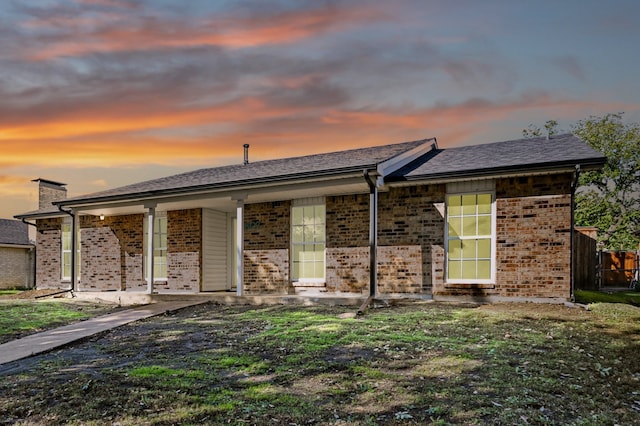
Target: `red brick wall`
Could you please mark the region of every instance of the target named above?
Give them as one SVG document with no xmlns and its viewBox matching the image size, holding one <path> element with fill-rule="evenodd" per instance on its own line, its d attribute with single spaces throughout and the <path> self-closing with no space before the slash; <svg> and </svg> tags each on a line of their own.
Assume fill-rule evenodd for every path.
<svg viewBox="0 0 640 426">
<path fill-rule="evenodd" d="M 61 283 L 61 232 L 62 218 L 52 218 L 50 219 L 38 219 L 36 222 L 38 230 L 36 238 L 36 288 L 40 289 L 53 288 L 70 288 L 70 282 Z"/>
<path fill-rule="evenodd" d="M 144 214 L 135 214 L 133 215 L 107 216 L 102 220 L 95 216 L 82 216 L 80 221 L 81 235 L 81 262 L 79 290 L 146 290 L 146 283 L 143 276 L 143 226 Z"/>
<path fill-rule="evenodd" d="M 568 298 L 570 294 L 570 261 L 571 243 L 570 239 L 571 207 L 570 186 L 572 175 L 568 174 L 501 179 L 496 182 L 496 284 L 469 285 L 447 284 L 434 289 L 434 294 L 447 295 L 470 295 L 533 298 Z"/>
<path fill-rule="evenodd" d="M 364 247 L 369 248 L 369 194 L 358 194 L 356 195 L 332 196 L 326 198 L 326 220 L 327 248 Z"/>
<path fill-rule="evenodd" d="M 246 204 L 244 208 L 244 250 L 251 250 L 289 249 L 290 243 L 290 219 L 291 201 L 274 202 L 250 204 Z"/>
<path fill-rule="evenodd" d="M 244 291 L 248 294 L 280 294 L 287 293 L 290 286 L 289 269 L 290 225 L 290 213 L 291 205 L 290 201 L 247 204 L 244 208 L 244 271 L 243 275 Z"/>
<path fill-rule="evenodd" d="M 190 209 L 186 210 L 167 211 L 167 285 L 158 284 L 158 290 L 181 291 L 197 292 L 200 290 L 202 253 L 202 209 Z"/>
<path fill-rule="evenodd" d="M 379 269 L 379 293 L 426 293 L 430 291 L 434 281 L 442 283 L 444 267 L 443 262 L 444 233 L 445 221 L 441 210 L 444 203 L 446 189 L 444 185 L 422 185 L 410 187 L 392 187 L 388 192 L 379 194 L 378 221 Z"/>
</svg>

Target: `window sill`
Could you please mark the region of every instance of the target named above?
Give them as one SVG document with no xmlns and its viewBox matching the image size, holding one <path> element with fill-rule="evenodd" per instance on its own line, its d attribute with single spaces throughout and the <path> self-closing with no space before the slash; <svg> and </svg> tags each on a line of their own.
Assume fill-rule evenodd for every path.
<svg viewBox="0 0 640 426">
<path fill-rule="evenodd" d="M 461 289 L 495 289 L 495 284 L 489 283 L 446 283 L 444 288 Z"/>
<path fill-rule="evenodd" d="M 292 282 L 292 286 L 295 287 L 326 287 L 326 283 L 324 282 L 318 282 L 306 281 L 308 282 L 302 281 L 298 281 L 296 282 Z"/>
</svg>

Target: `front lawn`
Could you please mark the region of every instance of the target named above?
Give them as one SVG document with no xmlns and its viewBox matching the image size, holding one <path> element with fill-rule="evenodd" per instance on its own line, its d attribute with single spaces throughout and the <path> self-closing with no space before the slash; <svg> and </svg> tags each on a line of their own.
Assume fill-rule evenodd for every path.
<svg viewBox="0 0 640 426">
<path fill-rule="evenodd" d="M 12 289 L 0 289 L 0 296 L 14 295 L 18 294 L 22 292 L 22 290 Z"/>
<path fill-rule="evenodd" d="M 576 290 L 575 294 L 576 302 L 585 304 L 598 303 L 620 303 L 631 304 L 636 306 L 640 306 L 640 292 L 634 291 L 612 292 Z"/>
<path fill-rule="evenodd" d="M 8 341 L 41 331 L 64 325 L 81 320 L 107 313 L 117 308 L 113 305 L 73 302 L 69 302 L 61 300 L 43 300 L 39 301 L 29 300 L 6 300 L 0 302 L 0 344 Z"/>
<path fill-rule="evenodd" d="M 217 424 L 346 425 L 428 424 L 579 425 L 640 424 L 640 309 L 629 305 L 598 304 L 593 311 L 540 304 L 501 304 L 477 306 L 428 303 L 371 309 L 363 317 L 343 318 L 352 307 L 266 307 L 202 305 L 121 327 L 98 337 L 46 355 L 35 357 L 0 373 L 0 423 L 34 424 L 131 425 Z"/>
</svg>

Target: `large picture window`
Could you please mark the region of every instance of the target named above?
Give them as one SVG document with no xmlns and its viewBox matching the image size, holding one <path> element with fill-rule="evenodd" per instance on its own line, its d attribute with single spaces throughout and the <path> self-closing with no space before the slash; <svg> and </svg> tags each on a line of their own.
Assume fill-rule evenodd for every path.
<svg viewBox="0 0 640 426">
<path fill-rule="evenodd" d="M 167 280 L 167 219 L 166 212 L 155 212 L 154 223 L 153 248 L 154 263 L 153 270 L 154 280 Z M 145 244 L 148 240 L 148 223 L 146 219 L 144 222 L 144 238 Z M 146 268 L 147 263 L 146 258 L 147 251 L 145 247 L 144 273 L 146 278 L 148 279 L 148 274 Z"/>
<path fill-rule="evenodd" d="M 493 237 L 494 233 L 493 226 L 493 193 L 473 193 L 447 195 L 447 282 L 488 282 L 492 281 L 493 261 Z"/>
<path fill-rule="evenodd" d="M 292 275 L 293 281 L 304 282 L 321 282 L 325 280 L 325 249 L 326 245 L 325 228 L 325 206 L 323 198 L 321 204 L 317 200 L 311 200 L 294 202 L 291 213 L 292 235 Z"/>
</svg>

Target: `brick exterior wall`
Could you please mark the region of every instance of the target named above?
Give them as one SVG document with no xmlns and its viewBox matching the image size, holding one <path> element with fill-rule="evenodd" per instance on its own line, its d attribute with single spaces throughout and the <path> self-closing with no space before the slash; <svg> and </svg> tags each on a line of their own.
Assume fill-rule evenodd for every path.
<svg viewBox="0 0 640 426">
<path fill-rule="evenodd" d="M 0 271 L 3 271 L 0 275 L 0 289 L 9 289 L 17 287 L 28 287 L 32 285 L 31 281 L 33 261 L 33 252 L 26 248 L 8 247 L 0 247 Z"/>
<path fill-rule="evenodd" d="M 81 230 L 81 262 L 79 290 L 90 291 L 119 290 L 140 291 L 146 290 L 146 282 L 143 276 L 143 243 L 144 235 L 143 226 L 144 214 L 135 214 L 133 215 L 107 216 L 102 220 L 94 216 L 81 216 L 80 226 Z"/>
<path fill-rule="evenodd" d="M 380 293 L 429 293 L 434 283 L 441 283 L 444 279 L 444 233 L 445 221 L 444 217 L 445 185 L 421 185 L 419 186 L 390 188 L 389 192 L 379 194 L 378 218 L 378 240 L 379 252 L 378 279 Z"/>
<path fill-rule="evenodd" d="M 444 186 L 425 186 L 394 188 L 379 194 L 378 209 L 378 292 L 382 294 L 403 293 L 424 293 L 430 290 L 433 275 L 442 281 L 443 271 L 444 219 L 433 203 L 444 203 Z M 347 196 L 327 197 L 327 291 L 367 293 L 369 288 L 369 193 Z"/>
<path fill-rule="evenodd" d="M 292 289 L 289 276 L 289 249 L 267 249 L 265 250 L 244 250 L 244 289 L 247 294 L 286 294 L 292 292 Z"/>
<path fill-rule="evenodd" d="M 81 235 L 81 251 L 80 280 L 77 287 L 78 291 L 111 291 L 115 290 L 136 291 L 146 291 L 147 285 L 144 275 L 144 214 L 134 214 L 132 215 L 108 216 L 102 220 L 94 216 L 82 216 L 80 221 Z M 202 218 L 200 209 L 167 211 L 167 262 L 168 274 L 167 281 L 154 283 L 155 290 L 159 292 L 175 291 L 200 292 L 201 272 Z M 70 282 L 61 282 L 61 232 L 62 218 L 38 220 L 36 284 L 38 288 L 69 288 Z"/>
<path fill-rule="evenodd" d="M 200 291 L 202 254 L 202 209 L 197 209 L 167 211 L 167 283 L 156 285 L 157 290 L 196 292 Z"/>
<path fill-rule="evenodd" d="M 326 249 L 326 290 L 330 292 L 368 293 L 369 289 L 369 246 L 365 247 L 334 247 Z"/>
<path fill-rule="evenodd" d="M 326 198 L 326 290 L 332 292 L 367 293 L 369 288 L 369 194 L 359 194 L 355 195 L 331 196 Z"/>
<path fill-rule="evenodd" d="M 445 244 L 444 205 L 447 186 L 443 184 L 394 187 L 379 194 L 378 217 L 378 289 L 381 294 L 418 294 L 516 297 L 529 298 L 567 298 L 570 290 L 570 174 L 496 179 L 496 282 L 489 284 L 448 284 L 444 280 Z M 83 217 L 81 221 L 82 241 L 81 290 L 146 290 L 143 274 L 143 214 L 106 217 L 102 222 L 96 217 Z M 244 288 L 247 294 L 286 294 L 292 291 L 290 273 L 290 201 L 245 204 L 244 213 Z M 326 197 L 326 291 L 367 294 L 369 286 L 369 194 Z M 168 276 L 166 283 L 155 283 L 157 292 L 196 292 L 200 290 L 202 257 L 202 209 L 167 211 Z M 68 288 L 69 283 L 60 283 L 61 218 L 38 220 L 37 255 L 37 288 Z"/>
<path fill-rule="evenodd" d="M 497 255 L 496 292 L 503 296 L 554 298 L 570 298 L 571 225 L 571 204 L 570 187 L 572 174 L 561 175 L 506 179 L 497 182 L 496 192 L 498 200 L 497 226 Z"/>
<path fill-rule="evenodd" d="M 365 247 L 368 252 L 369 244 L 369 194 L 356 194 L 358 195 L 335 196 L 326 197 L 326 220 L 327 248 L 338 248 Z"/>
<path fill-rule="evenodd" d="M 243 214 L 244 222 L 244 291 L 248 294 L 284 294 L 290 292 L 289 263 L 290 229 L 290 216 L 291 204 L 289 200 L 288 201 L 274 202 L 250 204 L 245 205 Z"/>
<path fill-rule="evenodd" d="M 496 183 L 496 284 L 469 285 L 465 284 L 444 284 L 433 289 L 434 295 L 464 295 L 532 298 L 568 298 L 570 294 L 570 279 L 571 239 L 570 235 L 571 209 L 570 182 L 571 184 L 572 174 L 555 175 L 500 179 Z"/>
<path fill-rule="evenodd" d="M 41 289 L 65 289 L 70 288 L 70 282 L 61 282 L 61 232 L 62 218 L 51 218 L 49 219 L 38 219 L 36 222 L 37 226 L 36 247 L 36 288 Z"/>
<path fill-rule="evenodd" d="M 245 205 L 244 210 L 244 250 L 275 250 L 284 249 L 288 250 L 290 245 L 290 221 L 291 201 L 281 201 L 279 202 L 273 202 L 250 204 Z"/>
</svg>

